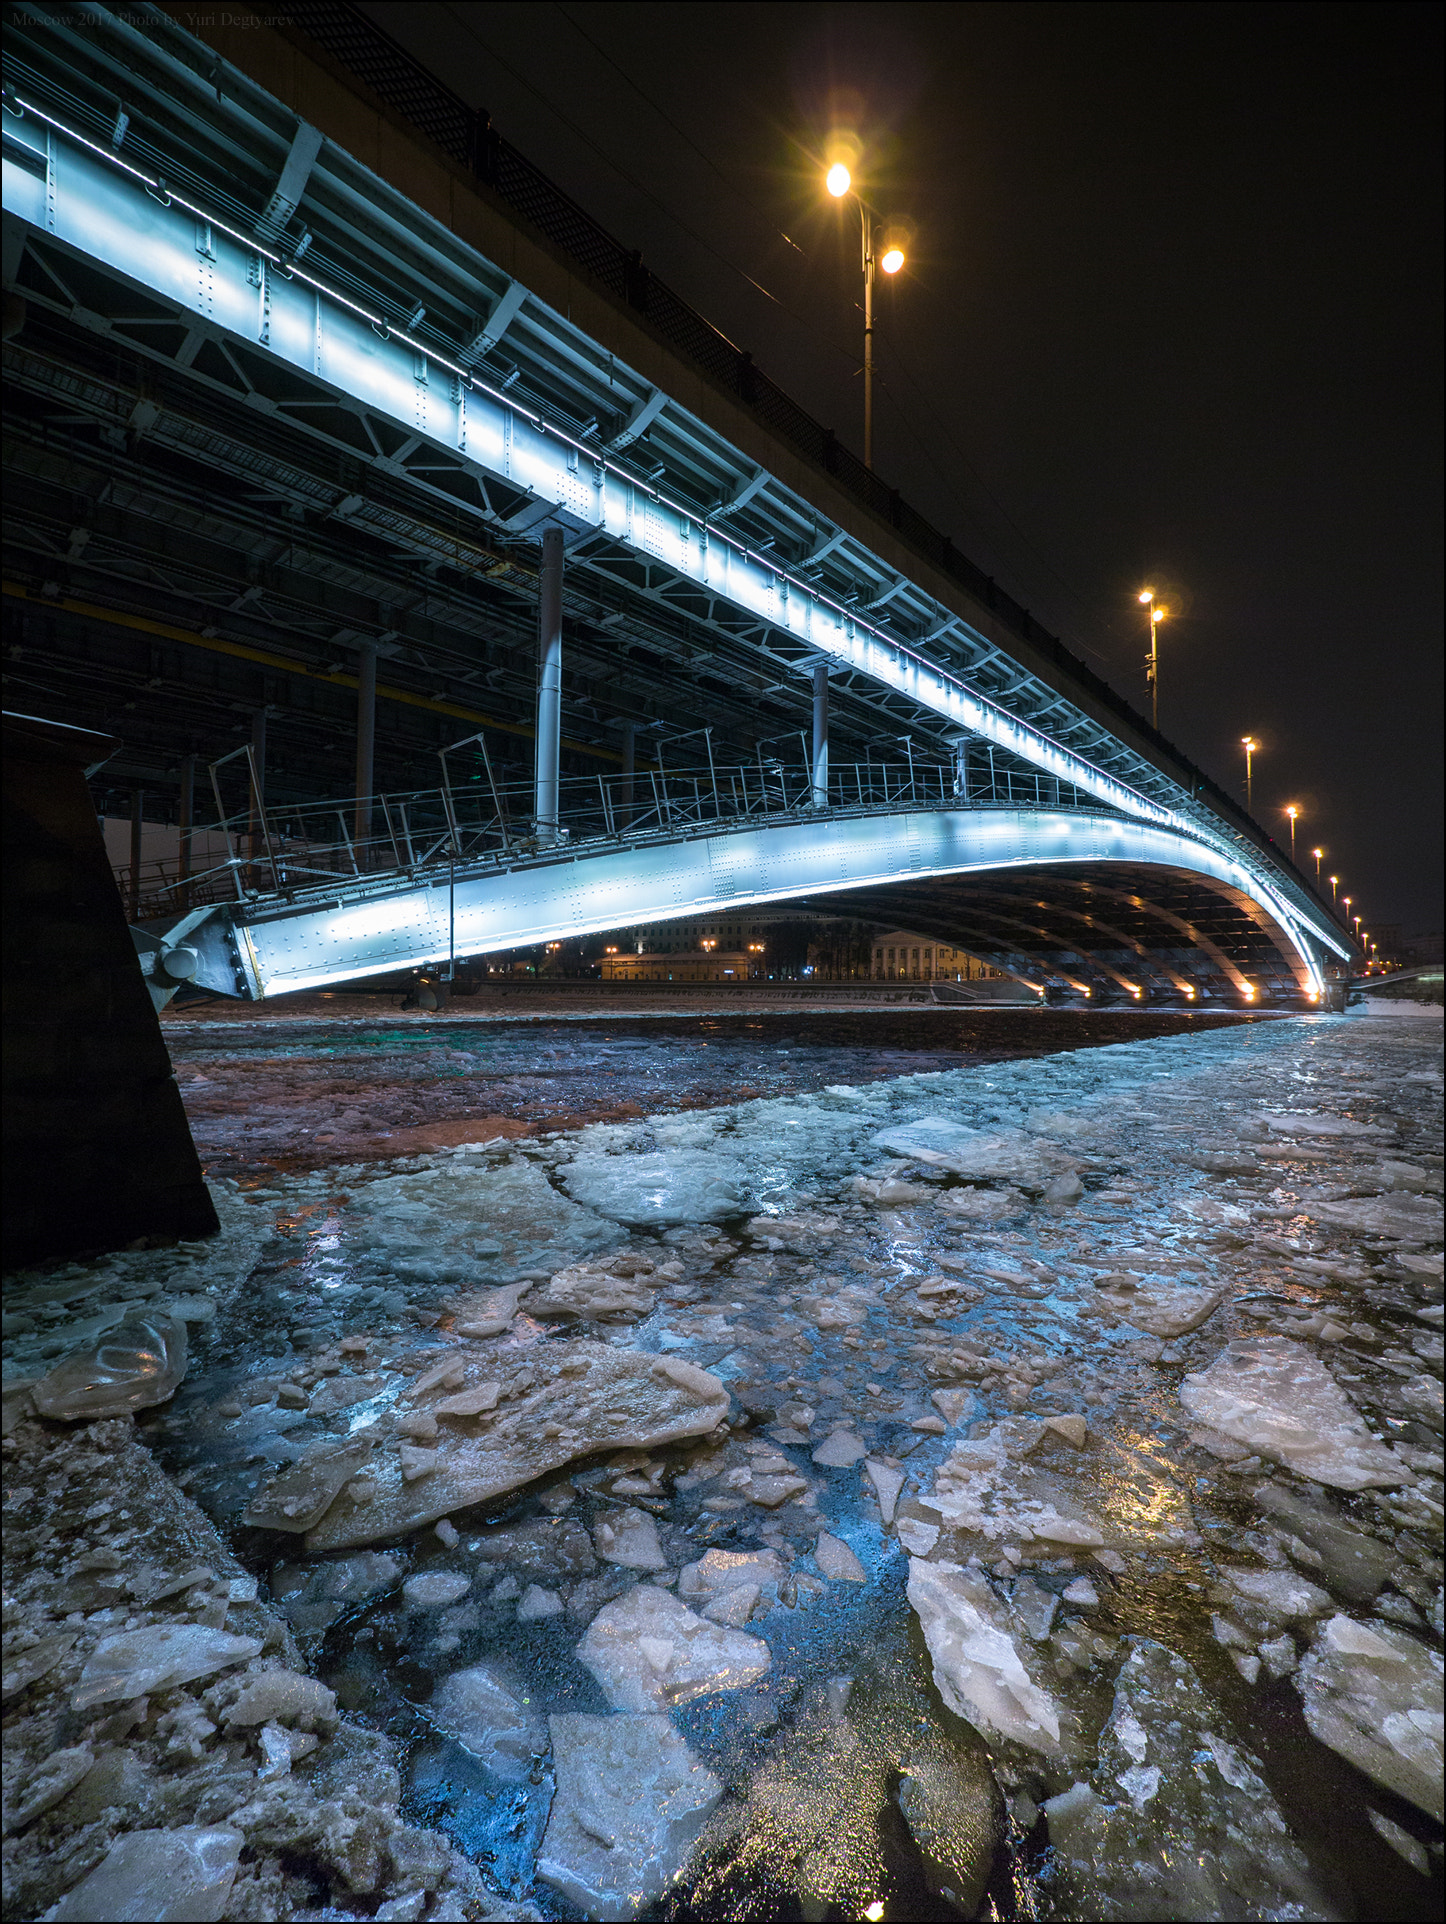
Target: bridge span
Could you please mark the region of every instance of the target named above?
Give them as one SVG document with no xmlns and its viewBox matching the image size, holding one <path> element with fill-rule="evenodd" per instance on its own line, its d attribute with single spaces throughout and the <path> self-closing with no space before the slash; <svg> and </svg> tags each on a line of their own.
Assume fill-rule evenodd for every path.
<svg viewBox="0 0 1446 1924">
<path fill-rule="evenodd" d="M 249 997 L 736 903 L 794 900 L 926 926 L 1042 990 L 1316 998 L 1355 955 L 1338 918 L 1245 812 L 630 253 L 352 7 L 295 4 L 264 21 L 148 5 L 15 15 L 4 53 L 5 363 L 12 398 L 6 608 L 28 683 L 88 727 L 126 715 L 127 749 L 102 781 L 163 794 L 185 838 L 196 828 L 195 774 L 209 762 L 228 901 L 188 874 L 136 931 L 156 996 L 184 978 Z M 460 820 L 447 768 L 459 719 L 475 724 L 494 821 Z M 423 822 L 422 769 L 445 771 L 426 845 L 408 844 L 393 820 Z M 334 752 L 355 742 L 356 783 L 342 796 Z"/>
</svg>

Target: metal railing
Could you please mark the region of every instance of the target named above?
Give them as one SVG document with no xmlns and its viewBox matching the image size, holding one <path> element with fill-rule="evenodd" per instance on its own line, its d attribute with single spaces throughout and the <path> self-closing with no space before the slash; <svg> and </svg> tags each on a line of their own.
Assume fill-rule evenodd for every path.
<svg viewBox="0 0 1446 1924">
<path fill-rule="evenodd" d="M 538 828 L 532 780 L 496 783 L 483 746 L 473 738 L 440 752 L 443 780 L 437 788 L 323 802 L 258 807 L 249 745 L 211 766 L 210 783 L 218 814 L 212 823 L 197 822 L 193 834 L 223 839 L 229 854 L 194 871 L 179 857 L 142 864 L 136 879 L 140 921 L 211 903 L 297 896 L 457 867 L 534 858 L 737 826 L 821 815 L 809 765 L 761 756 L 753 763 L 666 768 L 564 778 L 559 785 L 559 821 Z M 827 811 L 840 814 L 920 807 L 1091 808 L 1100 806 L 1051 776 L 1019 767 L 981 748 L 962 769 L 957 763 L 868 761 L 829 767 Z M 222 801 L 222 771 L 244 757 L 249 775 L 244 803 L 228 813 Z M 459 770 L 454 758 L 475 744 L 478 760 Z M 132 870 L 119 866 L 116 878 L 128 900 Z"/>
</svg>

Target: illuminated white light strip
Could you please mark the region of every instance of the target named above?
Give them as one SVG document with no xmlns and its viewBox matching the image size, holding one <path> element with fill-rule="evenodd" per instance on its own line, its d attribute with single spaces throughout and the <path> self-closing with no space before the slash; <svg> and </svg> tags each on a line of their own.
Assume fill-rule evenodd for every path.
<svg viewBox="0 0 1446 1924">
<path fill-rule="evenodd" d="M 885 630 L 862 620 L 825 593 L 618 464 L 493 385 L 242 231 L 21 97 L 6 98 L 7 111 L 29 114 L 86 152 L 137 183 L 152 197 L 188 212 L 246 252 L 266 260 L 284 279 L 298 282 L 457 380 L 461 396 L 456 453 L 490 473 L 467 449 L 465 395 L 475 392 L 536 433 L 588 459 L 602 482 L 597 527 L 646 554 L 653 551 L 632 537 L 632 503 L 638 496 L 678 517 L 679 529 L 668 531 L 677 552 L 655 558 L 832 659 L 857 670 L 1121 812 L 1194 837 L 1239 865 L 1239 853 L 1222 835 L 1155 802 L 998 706 Z M 1287 910 L 1275 890 L 1252 875 L 1311 970 L 1316 965 L 1299 933 L 1300 912 Z M 544 467 L 536 469 L 529 491 L 579 514 Z M 1306 921 L 1315 938 L 1344 957 L 1349 955 L 1334 932 Z M 714 543 L 725 549 L 720 582 L 710 552 Z M 281 350 L 265 340 L 253 343 L 285 360 Z M 519 476 L 507 471 L 503 476 L 517 486 Z"/>
</svg>

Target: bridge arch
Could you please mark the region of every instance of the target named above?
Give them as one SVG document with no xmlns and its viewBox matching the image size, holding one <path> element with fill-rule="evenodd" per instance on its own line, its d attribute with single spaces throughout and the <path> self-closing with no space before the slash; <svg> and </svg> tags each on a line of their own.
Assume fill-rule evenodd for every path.
<svg viewBox="0 0 1446 1924">
<path fill-rule="evenodd" d="M 1323 991 L 1322 949 L 1250 875 L 1215 848 L 1179 830 L 1101 812 L 932 806 L 795 814 L 630 841 L 625 837 L 426 872 L 424 876 L 359 878 L 340 891 L 217 906 L 184 936 L 203 953 L 197 984 L 253 999 L 423 965 L 732 907 L 799 900 L 847 914 L 879 890 L 1038 871 L 1117 873 L 1142 895 L 1142 876 L 1185 877 L 1238 906 L 1277 949 L 1305 1000 L 1316 1001 Z M 1139 949 L 1127 943 L 1118 952 L 1135 959 Z"/>
</svg>

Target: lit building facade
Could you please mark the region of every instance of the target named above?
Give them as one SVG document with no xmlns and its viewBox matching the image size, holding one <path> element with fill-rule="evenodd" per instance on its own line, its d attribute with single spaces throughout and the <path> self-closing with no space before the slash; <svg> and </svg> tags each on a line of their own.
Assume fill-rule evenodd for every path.
<svg viewBox="0 0 1446 1924">
<path fill-rule="evenodd" d="M 1000 972 L 985 965 L 963 951 L 915 932 L 893 930 L 876 935 L 873 945 L 873 977 L 877 980 L 976 980 L 999 977 Z"/>
</svg>

